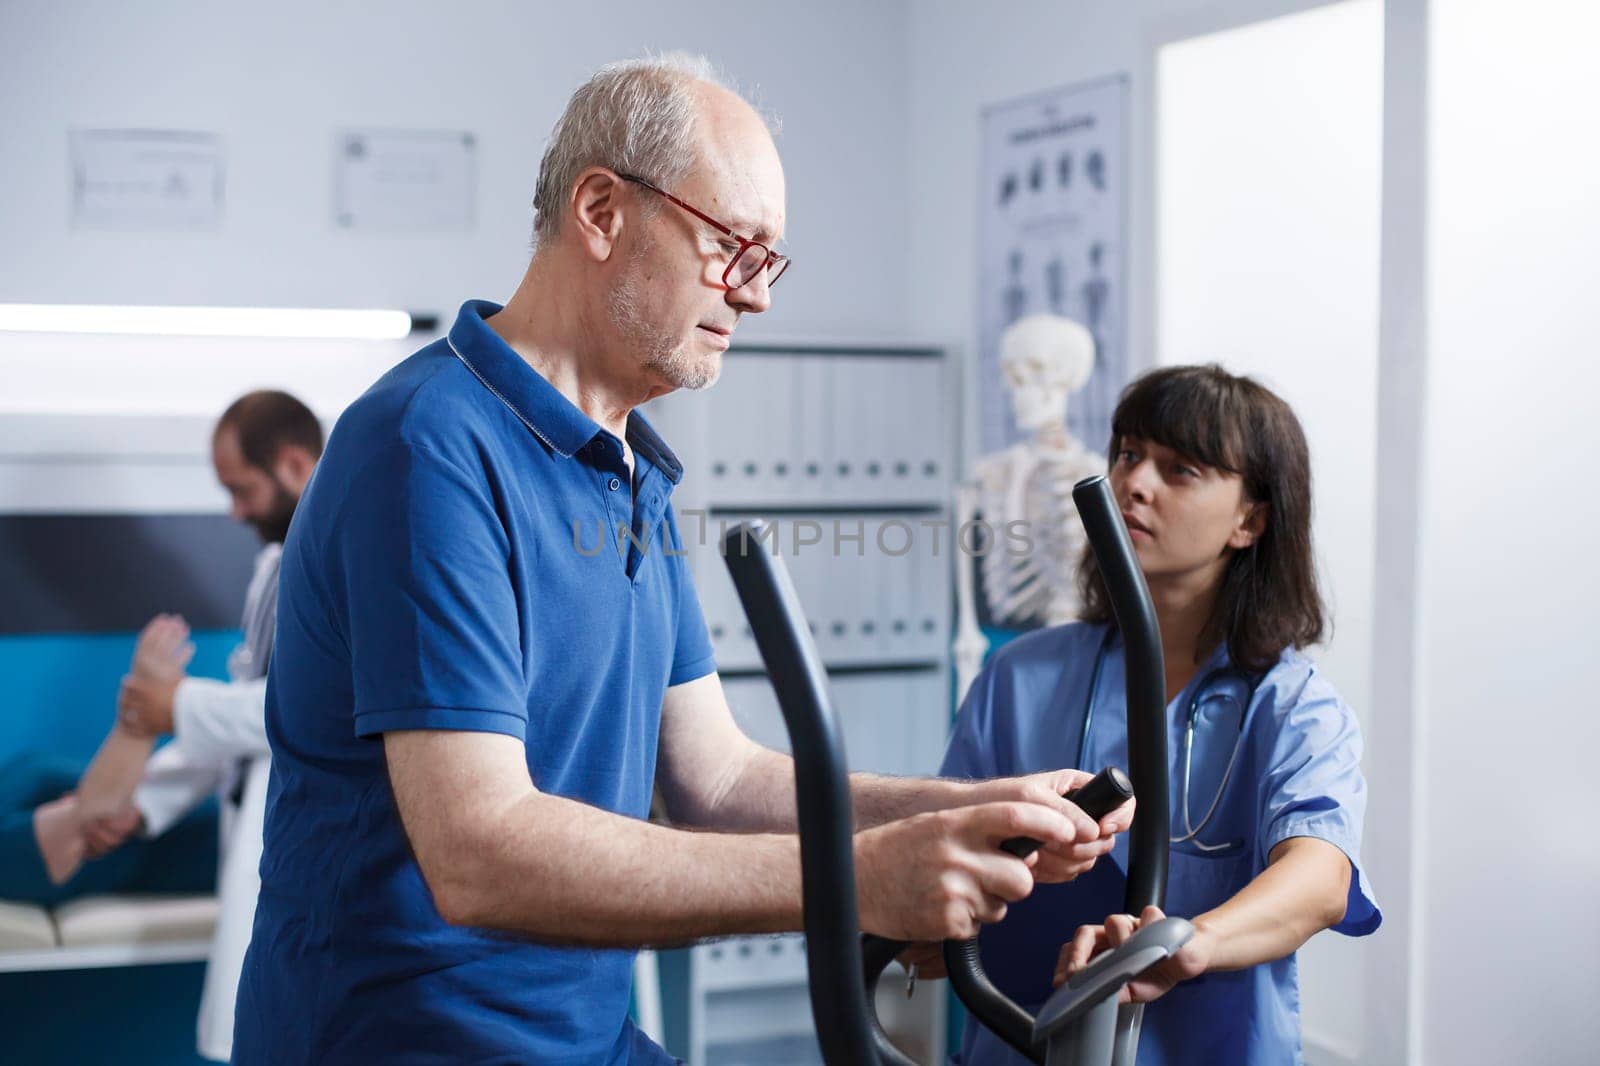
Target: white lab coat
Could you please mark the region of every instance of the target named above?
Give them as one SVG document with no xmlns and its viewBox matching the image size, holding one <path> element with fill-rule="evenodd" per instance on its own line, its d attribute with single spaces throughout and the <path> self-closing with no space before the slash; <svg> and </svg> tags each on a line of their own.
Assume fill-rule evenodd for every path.
<svg viewBox="0 0 1600 1066">
<path fill-rule="evenodd" d="M 265 806 L 270 760 L 264 720 L 265 677 L 239 677 L 264 670 L 266 664 L 243 647 L 230 658 L 231 683 L 190 677 L 180 683 L 174 697 L 174 739 L 151 756 L 134 798 L 149 836 L 159 835 L 210 794 L 218 794 L 221 814 L 220 864 L 218 874 L 219 915 L 206 972 L 197 1027 L 197 1050 L 210 1060 L 229 1061 L 231 1054 L 235 998 L 244 955 L 249 943 L 258 893 Z M 252 617 L 270 627 L 275 619 L 261 619 L 263 604 L 274 615 L 280 545 L 270 544 L 259 554 L 246 602 L 247 646 Z"/>
</svg>

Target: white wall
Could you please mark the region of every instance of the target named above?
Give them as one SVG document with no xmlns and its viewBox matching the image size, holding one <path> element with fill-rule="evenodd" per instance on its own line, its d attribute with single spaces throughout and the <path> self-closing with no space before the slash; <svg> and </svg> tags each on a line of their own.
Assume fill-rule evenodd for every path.
<svg viewBox="0 0 1600 1066">
<path fill-rule="evenodd" d="M 1375 884 L 1382 884 L 1385 928 L 1366 945 L 1365 1060 L 1376 1063 L 1421 1063 L 1422 922 L 1420 898 L 1424 867 L 1417 843 L 1427 784 L 1418 771 L 1424 739 L 1420 714 L 1418 594 L 1422 548 L 1417 533 L 1424 513 L 1421 412 L 1426 400 L 1426 291 L 1428 0 L 1387 0 L 1385 7 L 1384 107 L 1379 370 L 1374 571 L 1372 670 L 1372 725 L 1365 767 L 1372 789 L 1364 855 Z"/>
<path fill-rule="evenodd" d="M 1348 0 L 1323 8 L 1166 46 L 1158 67 L 1158 236 L 1156 361 L 1165 365 L 1219 360 L 1236 372 L 1255 374 L 1285 397 L 1299 414 L 1311 444 L 1317 500 L 1316 538 L 1324 583 L 1339 624 L 1319 659 L 1363 715 L 1367 702 L 1372 576 L 1373 473 L 1376 461 L 1377 346 L 1383 11 L 1379 0 Z"/>
<path fill-rule="evenodd" d="M 1370 733 L 1372 616 L 1377 405 L 1381 121 L 1382 117 L 1383 9 L 1379 0 L 1349 1 L 1167 45 L 1157 55 L 1156 359 L 1163 364 L 1221 361 L 1233 372 L 1253 374 L 1291 403 L 1305 427 L 1312 455 L 1318 564 L 1335 629 L 1314 655 Z M 1364 1046 L 1364 1002 L 1350 991 L 1362 985 L 1366 941 L 1323 935 L 1300 951 L 1305 1028 L 1309 1042 L 1355 1060 Z"/>
<path fill-rule="evenodd" d="M 1431 5 L 1428 350 L 1420 602 L 1426 803 L 1417 844 L 1424 849 L 1423 1051 L 1426 1062 L 1594 1063 L 1600 1047 L 1600 919 L 1595 910 L 1600 854 L 1592 819 L 1600 798 L 1593 758 L 1600 736 L 1592 676 L 1600 584 L 1594 461 L 1600 450 L 1600 323 L 1594 315 L 1600 225 L 1594 111 L 1600 80 L 1592 49 L 1600 24 L 1595 7 L 1552 0 L 1461 0 Z"/>
<path fill-rule="evenodd" d="M 1143 0 L 1120 3 L 1048 0 L 1028 0 L 1000 5 L 978 5 L 959 0 L 924 0 L 908 7 L 910 110 L 910 282 L 907 301 L 910 324 L 918 333 L 975 351 L 977 336 L 977 237 L 980 113 L 984 106 L 1042 90 L 1121 73 L 1131 74 L 1129 161 L 1132 183 L 1129 214 L 1128 351 L 1135 368 L 1152 364 L 1152 283 L 1154 217 L 1151 161 L 1154 142 L 1153 57 L 1160 44 L 1316 6 L 1320 0 Z M 968 424 L 964 449 L 970 456 L 976 443 L 976 424 Z M 968 376 L 968 401 L 975 382 Z"/>
<path fill-rule="evenodd" d="M 527 264 L 533 182 L 546 137 L 571 91 L 600 63 L 650 49 L 689 48 L 707 53 L 785 122 L 778 144 L 787 162 L 789 234 L 795 261 L 772 311 L 745 324 L 741 337 L 808 335 L 899 337 L 906 323 L 906 271 L 892 267 L 908 240 L 905 23 L 903 2 L 776 5 L 626 0 L 597 9 L 555 4 L 414 0 L 376 5 L 293 1 L 255 8 L 182 0 L 128 4 L 110 0 L 10 0 L 0 6 L 0 144 L 6 145 L 0 215 L 0 302 L 382 307 L 441 312 L 447 323 L 464 298 L 506 299 Z M 164 345 L 12 338 L 0 348 L 0 409 L 54 407 L 63 393 L 78 408 L 215 410 L 236 392 L 271 381 L 312 393 L 334 412 L 406 346 Z M 71 229 L 67 130 L 73 127 L 199 130 L 219 133 L 226 145 L 225 218 L 218 232 L 185 235 Z M 424 235 L 350 233 L 332 225 L 333 133 L 349 127 L 472 130 L 478 137 L 477 223 L 470 232 Z"/>
</svg>

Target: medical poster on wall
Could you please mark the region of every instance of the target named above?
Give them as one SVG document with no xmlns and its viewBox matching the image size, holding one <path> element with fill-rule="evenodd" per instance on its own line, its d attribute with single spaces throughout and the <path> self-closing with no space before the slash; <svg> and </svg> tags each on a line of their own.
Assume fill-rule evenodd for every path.
<svg viewBox="0 0 1600 1066">
<path fill-rule="evenodd" d="M 983 452 L 997 451 L 1019 440 L 999 368 L 999 341 L 1006 327 L 1025 315 L 1048 311 L 1074 319 L 1088 328 L 1096 342 L 1096 363 L 1086 387 L 1069 399 L 1068 429 L 1095 452 L 1105 450 L 1111 414 L 1127 376 L 1125 314 L 1127 77 L 1117 76 L 1033 95 L 989 107 L 983 112 L 980 229 L 979 387 L 980 447 Z"/>
</svg>

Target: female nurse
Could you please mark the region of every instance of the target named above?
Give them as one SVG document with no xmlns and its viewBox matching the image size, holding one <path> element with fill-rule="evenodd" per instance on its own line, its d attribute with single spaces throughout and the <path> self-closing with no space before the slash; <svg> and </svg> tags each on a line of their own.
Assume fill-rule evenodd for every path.
<svg viewBox="0 0 1600 1066">
<path fill-rule="evenodd" d="M 1166 913 L 1192 919 L 1196 933 L 1178 956 L 1132 983 L 1129 994 L 1145 1007 L 1139 1064 L 1293 1064 L 1302 1061 L 1295 950 L 1323 928 L 1358 937 L 1373 932 L 1382 919 L 1359 863 L 1365 796 L 1358 722 L 1331 683 L 1302 652 L 1324 634 L 1324 612 L 1312 560 L 1310 458 L 1293 410 L 1266 387 L 1213 366 L 1158 368 L 1127 388 L 1113 416 L 1109 478 L 1154 600 L 1165 654 L 1172 830 Z M 987 778 L 1061 767 L 1128 766 L 1123 650 L 1093 558 L 1086 556 L 1079 575 L 1085 602 L 1081 622 L 1035 631 L 1006 645 L 994 655 L 965 697 L 942 768 L 946 776 Z M 1128 846 L 1124 838 L 1106 860 L 1071 883 L 1040 886 L 981 936 L 981 957 L 996 985 L 1031 1011 L 1062 981 L 1162 911 L 1121 915 Z M 968 1024 L 957 1063 L 987 1066 L 1025 1061 L 981 1026 Z"/>
</svg>

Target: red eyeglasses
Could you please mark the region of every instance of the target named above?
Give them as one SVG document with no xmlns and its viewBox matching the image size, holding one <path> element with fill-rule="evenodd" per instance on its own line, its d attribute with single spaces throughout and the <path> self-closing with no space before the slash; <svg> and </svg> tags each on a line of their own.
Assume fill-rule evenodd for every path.
<svg viewBox="0 0 1600 1066">
<path fill-rule="evenodd" d="M 645 179 L 618 171 L 619 177 L 653 191 L 739 244 L 738 248 L 722 275 L 722 283 L 728 290 L 736 290 L 765 270 L 767 287 L 773 287 L 791 263 L 790 257 L 775 252 L 766 245 L 735 233 L 731 228 Z"/>
</svg>

